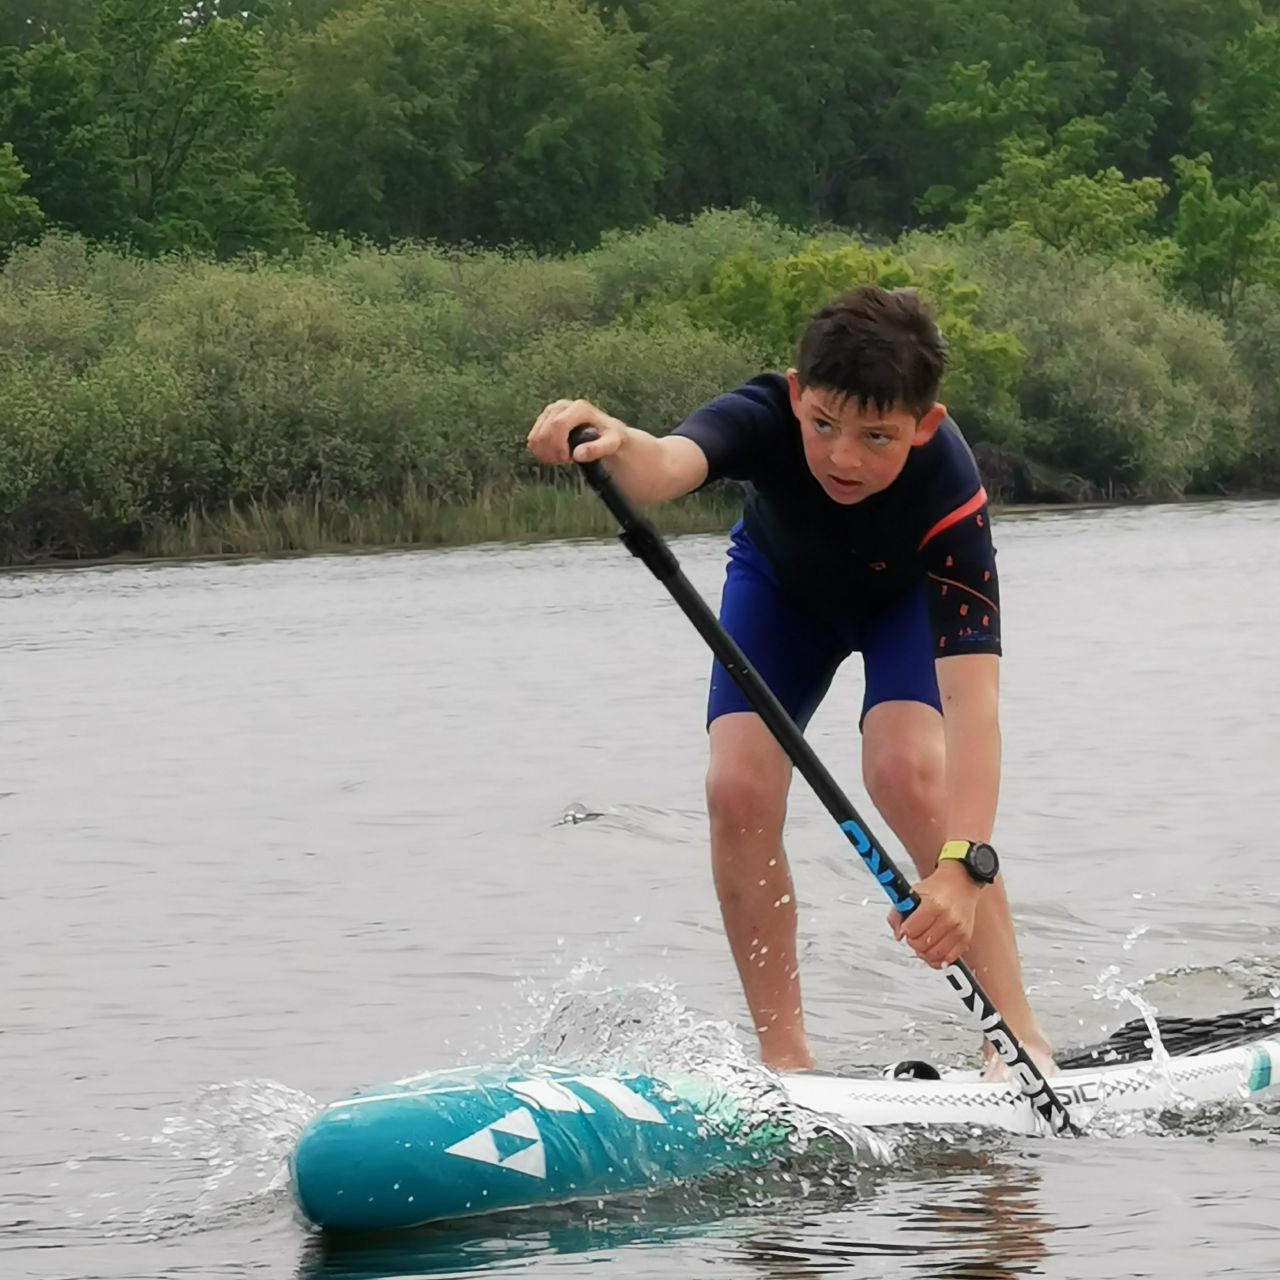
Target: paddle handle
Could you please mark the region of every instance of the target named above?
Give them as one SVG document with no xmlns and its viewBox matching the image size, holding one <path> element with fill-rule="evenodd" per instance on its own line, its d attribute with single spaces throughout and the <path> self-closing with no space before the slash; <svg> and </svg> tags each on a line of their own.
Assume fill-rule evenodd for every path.
<svg viewBox="0 0 1280 1280">
<path fill-rule="evenodd" d="M 920 902 L 912 887 L 807 742 L 797 725 L 680 569 L 677 558 L 649 520 L 638 513 L 617 486 L 600 460 L 576 464 L 620 525 L 620 540 L 665 586 L 835 820 L 894 907 L 903 916 Z M 1054 1134 L 1078 1132 L 1060 1100 L 983 990 L 975 975 L 961 959 L 943 969 L 943 974 L 1010 1071 L 1010 1075 Z M 568 433 L 570 456 L 582 444 L 598 437 L 594 427 L 579 425 Z"/>
</svg>

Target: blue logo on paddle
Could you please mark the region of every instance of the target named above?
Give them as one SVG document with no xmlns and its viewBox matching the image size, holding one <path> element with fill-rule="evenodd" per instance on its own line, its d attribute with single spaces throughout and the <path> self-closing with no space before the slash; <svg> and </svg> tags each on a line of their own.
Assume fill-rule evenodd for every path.
<svg viewBox="0 0 1280 1280">
<path fill-rule="evenodd" d="M 846 820 L 839 824 L 874 877 L 884 890 L 892 905 L 902 915 L 909 913 L 916 904 L 911 898 L 899 899 L 891 885 L 896 875 L 892 869 L 882 869 L 879 851 L 873 848 L 871 839 L 867 832 L 854 820 Z"/>
</svg>

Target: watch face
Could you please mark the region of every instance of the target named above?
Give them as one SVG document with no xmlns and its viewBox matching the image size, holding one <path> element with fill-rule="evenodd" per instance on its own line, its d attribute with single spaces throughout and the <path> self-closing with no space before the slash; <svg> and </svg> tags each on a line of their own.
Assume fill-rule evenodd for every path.
<svg viewBox="0 0 1280 1280">
<path fill-rule="evenodd" d="M 979 879 L 986 881 L 992 881 L 998 872 L 999 862 L 995 850 L 987 843 L 975 843 L 971 848 L 969 854 L 969 860 L 972 870 Z"/>
</svg>

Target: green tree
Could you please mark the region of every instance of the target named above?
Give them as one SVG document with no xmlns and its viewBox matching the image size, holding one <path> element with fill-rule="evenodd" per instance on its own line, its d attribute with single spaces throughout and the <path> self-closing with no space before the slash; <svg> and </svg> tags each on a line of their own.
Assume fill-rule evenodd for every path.
<svg viewBox="0 0 1280 1280">
<path fill-rule="evenodd" d="M 1051 246 L 1115 258 L 1147 259 L 1158 249 L 1150 242 L 1150 231 L 1167 188 L 1158 178 L 1128 179 L 1113 166 L 1087 172 L 1095 160 L 1103 128 L 1098 122 L 1081 120 L 1063 129 L 1052 149 L 1014 139 L 1004 147 L 1002 173 L 980 187 L 967 211 L 965 224 L 969 229 L 985 232 L 1006 229 L 1025 231 Z"/>
<path fill-rule="evenodd" d="M 333 16 L 314 34 L 297 39 L 290 49 L 291 81 L 282 102 L 274 134 L 274 152 L 292 173 L 310 223 L 321 230 L 340 231 L 384 241 L 399 236 L 424 238 L 461 229 L 455 217 L 473 170 L 463 137 L 465 98 L 475 74 L 459 49 L 433 31 L 427 10 L 371 3 Z"/>
<path fill-rule="evenodd" d="M 873 33 L 888 51 L 894 67 L 895 93 L 877 112 L 876 166 L 888 202 L 884 220 L 891 231 L 916 222 L 921 214 L 933 224 L 962 214 L 977 187 L 1001 171 L 1001 148 L 1010 138 L 1045 139 L 1074 117 L 1100 113 L 1112 85 L 1100 52 L 1085 39 L 1085 23 L 1076 0 L 1048 0 L 1033 7 L 1017 0 L 915 0 L 905 5 L 878 1 Z"/>
<path fill-rule="evenodd" d="M 341 9 L 351 7 L 363 0 L 272 0 L 264 6 L 263 20 L 271 29 L 279 31 L 291 30 L 313 31 L 323 22 Z"/>
<path fill-rule="evenodd" d="M 37 202 L 21 192 L 28 178 L 9 143 L 1 143 L 0 148 L 0 258 L 6 257 L 15 245 L 38 239 L 43 223 L 43 216 Z"/>
<path fill-rule="evenodd" d="M 825 0 L 655 0 L 645 52 L 668 66 L 670 92 L 663 122 L 668 164 L 661 203 L 668 212 L 683 216 L 707 207 L 743 207 L 755 201 L 786 219 L 809 220 L 817 213 L 846 208 L 848 187 L 858 179 L 872 123 L 867 104 L 890 95 L 886 57 L 869 31 L 861 8 Z"/>
<path fill-rule="evenodd" d="M 63 37 L 72 47 L 83 47 L 91 38 L 93 23 L 93 0 L 0 0 L 0 48 L 8 46 L 26 48 L 57 36 Z"/>
<path fill-rule="evenodd" d="M 1145 71 L 1140 71 L 1117 109 L 1065 118 L 1061 93 L 1053 83 L 1048 69 L 1033 61 L 1022 65 L 1001 82 L 993 81 L 989 61 L 972 65 L 952 64 L 947 80 L 948 93 L 928 107 L 924 118 L 932 134 L 945 145 L 953 159 L 937 171 L 953 175 L 951 184 L 936 183 L 927 188 L 917 204 L 926 215 L 940 214 L 963 218 L 979 187 L 999 176 L 1010 154 L 1049 148 L 1056 125 L 1079 162 L 1096 170 L 1105 163 L 1127 172 L 1130 166 L 1140 173 L 1149 167 L 1148 147 L 1159 117 L 1169 101 Z"/>
<path fill-rule="evenodd" d="M 101 112 L 97 99 L 94 68 L 88 56 L 71 50 L 59 36 L 23 50 L 0 51 L 0 130 L 10 141 L 31 178 L 28 192 L 40 205 L 49 221 L 97 237 L 108 237 L 120 230 L 125 204 L 122 168 L 111 123 Z"/>
<path fill-rule="evenodd" d="M 125 167 L 129 238 L 149 252 L 185 246 L 228 254 L 251 248 L 281 249 L 303 230 L 289 178 L 281 170 L 260 170 L 256 161 L 273 102 L 261 84 L 262 38 L 237 20 L 215 18 L 194 26 L 188 19 L 186 0 L 98 0 L 96 48 L 103 106 L 113 123 Z"/>
<path fill-rule="evenodd" d="M 313 226 L 385 239 L 400 236 L 520 243 L 556 249 L 593 243 L 605 228 L 641 221 L 652 210 L 651 194 L 661 165 L 657 106 L 661 77 L 640 67 L 637 36 L 611 30 L 574 0 L 440 0 L 420 7 L 377 0 L 340 13 L 293 45 L 292 82 L 279 122 L 278 153 L 295 175 Z"/>
<path fill-rule="evenodd" d="M 624 23 L 629 30 L 642 31 L 648 29 L 651 5 L 650 0 L 586 0 L 587 6 L 599 14 L 606 24 L 613 28 Z"/>
<path fill-rule="evenodd" d="M 1258 283 L 1280 288 L 1280 206 L 1275 185 L 1260 184 L 1247 191 L 1221 193 L 1215 183 L 1210 157 L 1206 153 L 1193 160 L 1178 156 L 1174 161 L 1178 177 L 1179 200 L 1174 227 L 1178 256 L 1170 271 L 1175 282 L 1189 291 L 1197 301 L 1230 317 L 1247 290 Z"/>
<path fill-rule="evenodd" d="M 1122 166 L 1130 173 L 1152 173 L 1167 179 L 1171 176 L 1171 157 L 1187 149 L 1186 135 L 1191 123 L 1193 105 L 1211 82 L 1218 52 L 1232 41 L 1242 38 L 1259 21 L 1265 6 L 1275 7 L 1271 0 L 1143 0 L 1077 0 L 1087 20 L 1087 39 L 1103 54 L 1118 94 L 1127 90 L 1143 70 L 1147 71 L 1160 91 L 1168 97 L 1168 107 L 1161 112 L 1152 136 L 1147 169 Z"/>
<path fill-rule="evenodd" d="M 1218 181 L 1231 188 L 1248 188 L 1259 182 L 1280 182 L 1280 56 L 1280 23 L 1272 21 L 1260 25 L 1222 51 L 1215 80 L 1195 109 L 1189 141 L 1193 150 L 1211 152 Z"/>
<path fill-rule="evenodd" d="M 1170 105 L 1170 98 L 1163 88 L 1157 86 L 1151 72 L 1142 67 L 1133 76 L 1124 98 L 1117 106 L 1100 117 L 1110 136 L 1103 149 L 1103 158 L 1125 173 L 1137 176 L 1151 175 L 1155 168 L 1152 157 L 1152 143 L 1161 121 Z"/>
<path fill-rule="evenodd" d="M 287 14 L 290 8 L 288 0 L 186 0 L 184 19 L 189 28 L 197 29 L 202 25 L 220 19 L 230 19 L 251 27 L 278 21 L 282 15 L 282 11 Z"/>
<path fill-rule="evenodd" d="M 1052 116 L 1056 104 L 1045 69 L 1034 63 L 1026 63 L 1001 82 L 992 82 L 990 61 L 972 65 L 952 64 L 947 76 L 947 92 L 925 110 L 925 120 L 931 129 L 958 157 L 952 168 L 952 183 L 933 183 L 917 202 L 923 212 L 962 217 L 977 188 L 1000 173 L 1003 144 L 1012 137 L 1024 144 L 1048 141 L 1047 122 Z"/>
</svg>

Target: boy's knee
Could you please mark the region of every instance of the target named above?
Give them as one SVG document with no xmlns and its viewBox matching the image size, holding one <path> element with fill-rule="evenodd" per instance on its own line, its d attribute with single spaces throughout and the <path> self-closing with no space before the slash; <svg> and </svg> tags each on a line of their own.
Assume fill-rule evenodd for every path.
<svg viewBox="0 0 1280 1280">
<path fill-rule="evenodd" d="M 740 764 L 712 765 L 707 775 L 706 790 L 708 813 L 713 830 L 728 833 L 759 833 L 765 831 L 780 832 L 785 809 L 786 777 L 775 780 L 766 773 Z"/>
<path fill-rule="evenodd" d="M 931 752 L 915 749 L 909 743 L 884 749 L 866 762 L 864 778 L 869 794 L 877 807 L 921 809 L 941 802 L 944 796 L 945 778 L 941 762 Z"/>
</svg>

